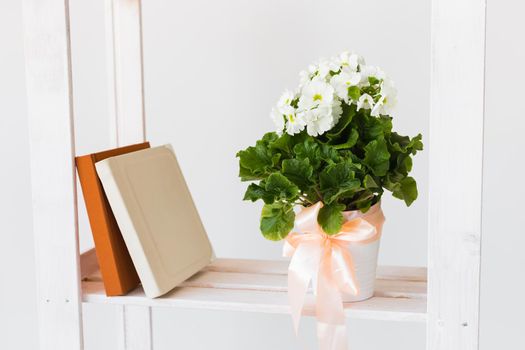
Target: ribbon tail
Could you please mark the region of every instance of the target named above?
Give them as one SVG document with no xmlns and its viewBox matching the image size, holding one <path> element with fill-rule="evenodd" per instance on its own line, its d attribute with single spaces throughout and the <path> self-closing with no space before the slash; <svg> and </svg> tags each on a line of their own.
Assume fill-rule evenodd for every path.
<svg viewBox="0 0 525 350">
<path fill-rule="evenodd" d="M 347 350 L 347 340 L 346 325 L 336 325 L 318 322 L 317 327 L 317 333 L 319 344 L 320 350 Z"/>
<path fill-rule="evenodd" d="M 298 330 L 303 307 L 304 307 L 305 299 L 308 288 L 311 278 L 308 276 L 303 275 L 294 271 L 289 271 L 288 276 L 288 296 L 289 302 L 291 309 L 291 313 L 294 329 L 294 330 L 298 335 Z"/>
<path fill-rule="evenodd" d="M 346 328 L 344 311 L 341 293 L 337 287 L 336 283 L 333 279 L 332 272 L 332 262 L 330 258 L 330 254 L 327 254 L 321 261 L 318 279 L 316 305 L 316 314 L 318 322 L 317 328 L 320 350 L 347 350 Z"/>
<path fill-rule="evenodd" d="M 314 243 L 306 242 L 299 245 L 296 250 L 289 265 L 288 276 L 288 297 L 291 309 L 291 314 L 295 332 L 298 333 L 299 324 L 305 302 L 306 296 L 310 282 L 319 269 L 319 262 L 321 254 L 321 249 Z"/>
<path fill-rule="evenodd" d="M 359 287 L 355 272 L 355 268 L 351 254 L 348 252 L 348 248 L 343 248 L 335 244 L 332 249 L 331 263 L 332 263 L 332 275 L 334 282 L 342 292 L 354 295 L 359 295 Z"/>
</svg>

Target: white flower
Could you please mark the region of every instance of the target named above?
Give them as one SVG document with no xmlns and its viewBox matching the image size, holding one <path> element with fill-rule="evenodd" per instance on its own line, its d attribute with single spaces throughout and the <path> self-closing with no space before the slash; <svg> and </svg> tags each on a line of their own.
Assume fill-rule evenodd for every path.
<svg viewBox="0 0 525 350">
<path fill-rule="evenodd" d="M 297 113 L 297 112 L 293 107 L 289 106 L 284 112 L 284 116 L 286 119 L 286 132 L 291 135 L 297 134 L 303 130 L 304 130 L 306 123 L 304 119 L 303 120 L 303 115 Z"/>
<path fill-rule="evenodd" d="M 276 132 L 279 136 L 282 135 L 285 124 L 285 115 L 292 113 L 291 110 L 295 114 L 294 109 L 291 105 L 293 101 L 296 97 L 294 93 L 286 89 L 285 91 L 278 100 L 277 107 L 272 109 L 271 116 L 276 128 Z"/>
<path fill-rule="evenodd" d="M 330 72 L 332 71 L 336 72 L 340 70 L 340 68 L 339 64 L 338 64 L 332 60 L 328 60 L 322 59 L 318 64 L 318 72 L 316 78 L 319 79 L 324 80 L 328 77 L 329 77 Z"/>
<path fill-rule="evenodd" d="M 332 104 L 332 110 L 331 112 L 332 114 L 333 121 L 334 127 L 338 122 L 341 117 L 343 111 L 341 103 L 339 100 L 334 100 Z"/>
<path fill-rule="evenodd" d="M 365 109 L 369 109 L 373 108 L 374 104 L 374 100 L 373 99 L 370 95 L 365 93 L 366 94 L 361 95 L 358 101 L 357 102 L 357 111 L 358 111 L 363 108 Z"/>
<path fill-rule="evenodd" d="M 304 86 L 310 81 L 311 81 L 311 74 L 307 71 L 304 70 L 299 73 L 300 81 L 299 86 L 299 90 Z"/>
<path fill-rule="evenodd" d="M 318 69 L 318 65 L 316 64 L 310 64 L 308 67 L 308 71 L 311 76 L 315 75 L 317 73 Z"/>
<path fill-rule="evenodd" d="M 280 136 L 285 132 L 292 135 L 305 131 L 312 136 L 322 135 L 334 127 L 340 120 L 344 107 L 354 103 L 358 111 L 364 109 L 369 110 L 372 116 L 390 115 L 397 101 L 397 92 L 392 82 L 379 67 L 366 65 L 364 59 L 359 55 L 348 52 L 344 52 L 338 56 L 328 59 L 323 59 L 309 66 L 308 69 L 300 72 L 300 83 L 297 89 L 292 91 L 287 90 L 281 96 L 276 106 L 272 109 L 271 117 L 276 127 L 277 132 Z M 362 93 L 357 100 L 352 100 L 349 94 L 356 86 Z"/>
<path fill-rule="evenodd" d="M 298 105 L 301 110 L 308 110 L 316 107 L 320 105 L 331 105 L 334 98 L 334 88 L 329 84 L 325 82 L 318 80 L 313 80 L 305 85 L 302 90 L 301 95 L 299 99 Z"/>
<path fill-rule="evenodd" d="M 285 90 L 285 91 L 281 96 L 279 99 L 277 106 L 280 111 L 284 114 L 284 111 L 287 107 L 291 106 L 292 102 L 295 98 L 295 94 L 289 90 Z"/>
<path fill-rule="evenodd" d="M 332 104 L 328 105 L 321 105 L 314 109 L 309 110 L 302 113 L 302 117 L 303 117 L 306 123 L 307 133 L 311 136 L 316 136 L 321 135 L 327 131 L 333 128 L 340 118 L 342 113 L 342 109 L 340 101 L 334 100 Z"/>
<path fill-rule="evenodd" d="M 273 107 L 270 116 L 275 125 L 276 131 L 276 132 L 280 137 L 283 133 L 283 131 L 285 124 L 285 120 L 283 115 L 278 109 L 274 108 Z"/>
<path fill-rule="evenodd" d="M 390 115 L 397 103 L 397 91 L 392 81 L 386 77 L 381 84 L 380 98 L 373 108 L 371 112 L 372 116 L 386 115 Z"/>
<path fill-rule="evenodd" d="M 334 126 L 332 115 L 329 107 L 325 106 L 322 108 L 318 108 L 304 112 L 304 118 L 306 122 L 307 132 L 310 136 L 316 136 L 320 135 L 329 130 Z"/>
<path fill-rule="evenodd" d="M 348 88 L 351 86 L 355 86 L 359 84 L 361 80 L 361 74 L 357 72 L 352 72 L 348 73 L 344 72 L 338 73 L 340 74 L 335 75 L 331 78 L 330 83 L 333 86 L 338 97 L 342 99 L 348 103 L 349 99 L 348 98 Z"/>
<path fill-rule="evenodd" d="M 343 70 L 356 71 L 357 71 L 359 65 L 365 65 L 365 62 L 363 58 L 359 55 L 351 53 L 350 53 L 346 51 L 342 53 L 341 54 L 338 59 L 338 63 L 343 67 Z"/>
<path fill-rule="evenodd" d="M 385 78 L 385 73 L 383 72 L 381 68 L 374 66 L 361 66 L 361 81 L 360 85 L 363 86 L 369 86 L 369 77 L 375 77 L 376 79 L 381 80 Z"/>
</svg>

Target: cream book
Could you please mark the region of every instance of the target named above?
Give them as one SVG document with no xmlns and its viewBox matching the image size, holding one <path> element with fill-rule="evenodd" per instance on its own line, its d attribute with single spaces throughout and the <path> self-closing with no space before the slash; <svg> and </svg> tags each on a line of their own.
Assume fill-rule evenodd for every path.
<svg viewBox="0 0 525 350">
<path fill-rule="evenodd" d="M 143 286 L 146 296 L 154 298 L 166 293 L 210 263 L 213 258 L 213 251 L 171 146 L 166 145 L 109 158 L 96 163 L 96 169 L 133 262 Z"/>
</svg>

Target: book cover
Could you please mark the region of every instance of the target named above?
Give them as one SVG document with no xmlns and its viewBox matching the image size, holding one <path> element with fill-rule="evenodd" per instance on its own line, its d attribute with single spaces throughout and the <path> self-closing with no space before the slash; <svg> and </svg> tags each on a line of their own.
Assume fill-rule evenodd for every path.
<svg viewBox="0 0 525 350">
<path fill-rule="evenodd" d="M 77 169 L 95 245 L 96 253 L 107 296 L 124 295 L 139 285 L 139 278 L 128 251 L 96 171 L 95 163 L 110 157 L 149 148 L 149 142 L 133 145 L 87 155 L 76 157 Z"/>
<path fill-rule="evenodd" d="M 96 163 L 97 171 L 143 286 L 146 296 L 153 298 L 166 293 L 210 263 L 213 258 L 212 248 L 174 153 L 170 146 L 160 146 L 106 159 Z"/>
</svg>

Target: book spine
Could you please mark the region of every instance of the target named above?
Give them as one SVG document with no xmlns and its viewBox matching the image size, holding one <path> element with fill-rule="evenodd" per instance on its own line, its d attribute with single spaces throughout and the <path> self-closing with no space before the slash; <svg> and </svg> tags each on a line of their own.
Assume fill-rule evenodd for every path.
<svg viewBox="0 0 525 350">
<path fill-rule="evenodd" d="M 120 285 L 118 272 L 116 267 L 116 263 L 113 258 L 111 244 L 107 235 L 107 214 L 104 209 L 102 204 L 104 200 L 102 190 L 100 187 L 93 159 L 91 155 L 76 157 L 76 163 L 85 204 L 87 211 L 93 238 L 96 248 L 97 259 L 99 260 L 99 265 L 104 282 L 105 289 L 108 296 L 125 294 Z M 105 263 L 111 259 L 111 263 Z"/>
</svg>

